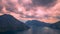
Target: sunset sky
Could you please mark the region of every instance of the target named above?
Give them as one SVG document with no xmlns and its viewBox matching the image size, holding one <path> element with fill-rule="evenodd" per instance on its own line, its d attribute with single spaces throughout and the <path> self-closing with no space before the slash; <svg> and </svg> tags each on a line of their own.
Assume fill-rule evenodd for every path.
<svg viewBox="0 0 60 34">
<path fill-rule="evenodd" d="M 40 0 L 36 1 L 38 0 L 0 0 L 0 6 L 1 4 L 4 8 L 2 10 L 4 13 L 9 14 L 15 17 L 16 19 L 25 21 L 28 20 L 37 20 L 48 23 L 54 23 L 58 21 L 60 21 L 60 0 L 57 0 L 53 3 L 46 5 L 39 5 L 39 3 L 36 3 Z M 51 5 L 51 6 L 50 7 L 50 5 Z"/>
</svg>

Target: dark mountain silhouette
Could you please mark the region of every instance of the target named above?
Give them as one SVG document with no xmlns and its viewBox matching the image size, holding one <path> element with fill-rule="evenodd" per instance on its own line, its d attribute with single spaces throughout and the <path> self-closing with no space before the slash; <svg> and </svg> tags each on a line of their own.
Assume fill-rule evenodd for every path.
<svg viewBox="0 0 60 34">
<path fill-rule="evenodd" d="M 28 21 L 25 23 L 29 26 L 33 26 L 34 24 L 34 26 L 45 27 L 49 27 L 55 29 L 59 29 L 60 31 L 60 21 L 56 23 L 52 24 L 46 23 L 36 20 L 31 20 L 33 21 Z"/>
<path fill-rule="evenodd" d="M 0 32 L 4 32 L 13 31 L 23 31 L 29 29 L 29 27 L 24 23 L 16 19 L 12 16 L 10 15 L 5 14 L 1 16 L 0 17 Z"/>
<path fill-rule="evenodd" d="M 38 33 L 43 34 L 60 34 L 60 28 L 57 26 L 60 26 L 60 22 L 58 22 L 54 24 L 45 23 L 37 20 L 30 20 L 32 21 L 27 21 L 26 24 L 31 27 L 30 29 L 32 30 L 29 32 L 32 32 L 32 34 L 40 34 Z"/>
<path fill-rule="evenodd" d="M 51 28 L 58 29 L 60 30 L 60 21 L 57 22 L 51 25 Z"/>
<path fill-rule="evenodd" d="M 33 20 L 31 21 L 27 21 L 26 24 L 30 25 L 34 25 L 43 27 L 46 26 L 50 26 L 50 24 L 49 23 L 45 23 L 37 20 Z"/>
</svg>

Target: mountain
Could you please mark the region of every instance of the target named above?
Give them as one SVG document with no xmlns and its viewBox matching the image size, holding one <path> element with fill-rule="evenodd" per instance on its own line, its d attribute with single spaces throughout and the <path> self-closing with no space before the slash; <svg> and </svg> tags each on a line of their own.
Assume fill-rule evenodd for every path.
<svg viewBox="0 0 60 34">
<path fill-rule="evenodd" d="M 50 24 L 49 23 L 45 23 L 37 20 L 33 20 L 31 21 L 27 21 L 26 24 L 31 25 L 33 25 L 42 27 L 46 26 L 50 26 Z"/>
<path fill-rule="evenodd" d="M 52 24 L 51 28 L 58 29 L 60 30 L 60 21 L 57 22 L 53 24 Z"/>
<path fill-rule="evenodd" d="M 60 30 L 60 21 L 53 24 L 51 24 L 43 22 L 36 20 L 30 20 L 32 21 L 28 21 L 25 23 L 29 26 L 33 26 L 42 27 L 48 27 L 53 29 L 57 29 Z"/>
<path fill-rule="evenodd" d="M 29 27 L 24 23 L 16 19 L 12 16 L 10 15 L 5 14 L 1 16 L 0 17 L 0 32 L 13 31 L 23 31 L 29 29 Z"/>
</svg>

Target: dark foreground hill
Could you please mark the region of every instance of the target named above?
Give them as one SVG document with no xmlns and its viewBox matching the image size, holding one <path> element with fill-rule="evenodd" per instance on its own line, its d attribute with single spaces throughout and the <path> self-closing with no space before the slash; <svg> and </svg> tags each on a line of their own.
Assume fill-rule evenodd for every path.
<svg viewBox="0 0 60 34">
<path fill-rule="evenodd" d="M 0 32 L 4 32 L 13 31 L 23 31 L 29 29 L 29 27 L 24 23 L 16 19 L 12 16 L 10 15 L 5 14 L 1 16 L 0 17 Z"/>
</svg>

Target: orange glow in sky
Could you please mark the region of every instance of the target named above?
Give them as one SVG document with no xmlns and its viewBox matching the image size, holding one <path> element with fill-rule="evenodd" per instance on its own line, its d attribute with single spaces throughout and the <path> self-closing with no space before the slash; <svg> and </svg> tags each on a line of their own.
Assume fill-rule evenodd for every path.
<svg viewBox="0 0 60 34">
<path fill-rule="evenodd" d="M 34 5 L 31 5 L 32 4 L 32 0 L 21 0 L 18 2 L 18 0 L 2 0 L 2 3 L 0 3 L 0 4 L 3 4 L 4 8 L 3 8 L 3 12 L 5 12 L 8 13 L 9 12 L 8 10 L 5 10 L 6 8 L 5 6 L 12 7 L 15 8 L 14 11 L 10 11 L 10 13 L 9 14 L 15 17 L 15 18 L 19 20 L 19 19 L 22 19 L 22 20 L 39 20 L 39 21 L 46 22 L 46 23 L 55 23 L 55 22 L 60 21 L 60 0 L 57 0 L 57 3 L 52 7 L 50 8 L 39 6 L 37 5 L 34 7 Z M 8 3 L 10 2 L 11 4 L 14 4 L 10 6 Z M 59 18 L 56 18 L 56 17 L 59 17 Z M 29 16 L 31 16 L 29 17 Z M 31 5 L 31 6 L 30 5 Z"/>
</svg>

